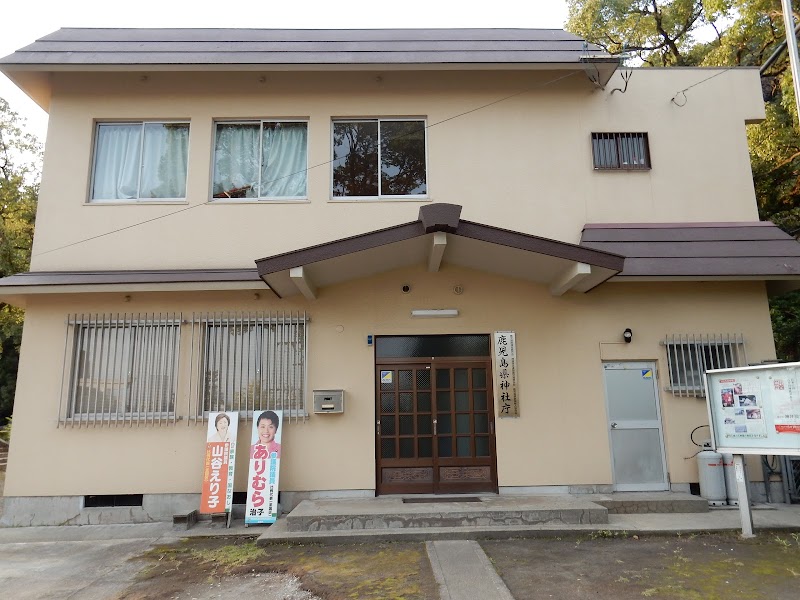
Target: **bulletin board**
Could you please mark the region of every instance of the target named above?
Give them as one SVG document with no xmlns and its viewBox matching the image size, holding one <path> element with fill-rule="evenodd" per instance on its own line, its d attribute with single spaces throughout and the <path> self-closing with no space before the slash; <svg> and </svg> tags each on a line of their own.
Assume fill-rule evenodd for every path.
<svg viewBox="0 0 800 600">
<path fill-rule="evenodd" d="M 717 452 L 736 454 L 775 455 L 800 455 L 800 363 L 786 363 L 731 369 L 711 370 L 706 372 L 706 395 L 713 446 Z"/>
</svg>

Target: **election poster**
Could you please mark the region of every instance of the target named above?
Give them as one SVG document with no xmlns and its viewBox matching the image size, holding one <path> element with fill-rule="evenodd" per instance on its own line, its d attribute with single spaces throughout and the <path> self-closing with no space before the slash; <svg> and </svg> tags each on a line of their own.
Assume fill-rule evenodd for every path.
<svg viewBox="0 0 800 600">
<path fill-rule="evenodd" d="M 204 514 L 211 514 L 230 513 L 232 504 L 237 433 L 238 427 L 238 412 L 213 412 L 209 414 L 200 508 L 199 513 Z"/>
<path fill-rule="evenodd" d="M 282 422 L 283 411 L 264 410 L 254 412 L 251 439 L 248 485 L 245 519 L 245 525 L 255 524 L 274 523 L 278 516 L 278 489 L 281 454 Z"/>
</svg>

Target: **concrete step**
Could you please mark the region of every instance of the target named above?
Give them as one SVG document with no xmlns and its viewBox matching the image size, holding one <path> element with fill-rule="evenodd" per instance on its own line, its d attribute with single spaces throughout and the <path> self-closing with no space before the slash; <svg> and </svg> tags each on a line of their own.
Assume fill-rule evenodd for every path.
<svg viewBox="0 0 800 600">
<path fill-rule="evenodd" d="M 598 495 L 592 496 L 593 501 L 608 509 L 609 514 L 640 514 L 663 513 L 701 513 L 708 512 L 709 508 L 707 500 L 687 493 L 663 492 L 619 492 L 602 496 Z"/>
<path fill-rule="evenodd" d="M 545 524 L 572 525 L 592 525 L 608 523 L 608 509 L 585 498 L 567 495 L 533 496 L 479 496 L 479 502 L 461 502 L 438 498 L 430 498 L 428 503 L 415 497 L 412 503 L 404 503 L 401 497 L 385 497 L 370 499 L 338 500 L 304 500 L 285 518 L 288 531 L 297 532 L 434 528 L 471 527 L 507 527 Z"/>
</svg>

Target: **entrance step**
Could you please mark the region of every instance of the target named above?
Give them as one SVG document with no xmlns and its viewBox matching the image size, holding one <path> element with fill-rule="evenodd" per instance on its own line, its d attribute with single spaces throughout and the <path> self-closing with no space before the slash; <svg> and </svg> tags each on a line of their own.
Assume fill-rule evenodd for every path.
<svg viewBox="0 0 800 600">
<path fill-rule="evenodd" d="M 568 495 L 528 496 L 506 496 L 488 495 L 479 497 L 479 502 L 442 501 L 433 496 L 428 503 L 418 496 L 413 503 L 405 503 L 401 497 L 382 497 L 371 499 L 333 500 L 303 500 L 285 519 L 288 532 L 299 532 L 366 530 L 471 527 L 513 527 L 546 524 L 569 525 L 595 525 L 608 523 L 608 509 L 584 497 Z"/>
<path fill-rule="evenodd" d="M 618 492 L 613 494 L 603 495 L 590 495 L 591 499 L 596 503 L 606 508 L 610 514 L 638 514 L 661 513 L 703 513 L 709 510 L 707 500 L 687 493 L 663 492 Z"/>
</svg>

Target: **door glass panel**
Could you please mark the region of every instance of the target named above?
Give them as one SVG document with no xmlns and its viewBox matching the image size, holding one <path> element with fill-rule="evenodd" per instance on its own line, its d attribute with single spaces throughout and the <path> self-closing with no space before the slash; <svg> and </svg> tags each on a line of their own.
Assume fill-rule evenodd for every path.
<svg viewBox="0 0 800 600">
<path fill-rule="evenodd" d="M 418 458 L 432 458 L 432 437 L 419 437 L 418 440 Z"/>
<path fill-rule="evenodd" d="M 430 392 L 418 392 L 417 397 L 417 410 L 420 412 L 431 412 L 431 396 Z"/>
<path fill-rule="evenodd" d="M 456 411 L 466 411 L 470 410 L 469 403 L 469 392 L 465 391 L 455 391 Z"/>
<path fill-rule="evenodd" d="M 392 414 L 387 416 L 382 416 L 380 419 L 381 427 L 380 431 L 382 436 L 390 436 L 396 434 L 395 425 L 395 418 Z"/>
<path fill-rule="evenodd" d="M 437 394 L 437 409 L 440 411 L 450 411 L 450 391 L 438 391 Z"/>
<path fill-rule="evenodd" d="M 471 457 L 470 441 L 470 437 L 457 437 L 457 456 L 462 457 Z"/>
<path fill-rule="evenodd" d="M 490 335 L 438 335 L 416 336 L 378 336 L 375 342 L 377 358 L 400 358 L 419 357 L 426 358 L 435 357 L 452 357 L 475 356 L 490 357 Z"/>
<path fill-rule="evenodd" d="M 664 482 L 664 477 L 659 433 L 659 429 L 613 429 L 611 433 L 611 444 L 614 463 L 615 484 L 644 484 L 651 483 L 656 484 Z"/>
<path fill-rule="evenodd" d="M 438 453 L 439 457 L 447 458 L 452 457 L 452 439 L 449 437 L 438 437 Z"/>
<path fill-rule="evenodd" d="M 414 458 L 414 438 L 400 438 L 400 458 Z"/>
<path fill-rule="evenodd" d="M 646 378 L 642 372 L 648 369 L 605 369 L 605 375 L 609 408 L 609 416 L 611 420 L 658 420 L 655 393 L 652 376 Z"/>
<path fill-rule="evenodd" d="M 399 425 L 400 435 L 414 435 L 414 417 L 411 415 L 403 415 L 399 417 Z"/>
<path fill-rule="evenodd" d="M 459 389 L 466 389 L 469 387 L 468 378 L 468 369 L 455 369 L 454 372 L 455 387 Z"/>
<path fill-rule="evenodd" d="M 450 373 L 449 369 L 438 369 L 436 372 L 436 382 L 437 388 L 450 389 Z"/>
<path fill-rule="evenodd" d="M 390 390 L 394 389 L 394 381 L 388 382 L 384 382 L 383 377 L 381 376 L 380 385 L 380 390 Z M 385 373 L 390 373 L 394 374 L 394 372 L 390 370 L 383 370 L 382 368 L 381 373 L 382 376 Z"/>
<path fill-rule="evenodd" d="M 398 370 L 398 389 L 403 390 L 409 390 L 413 389 L 413 381 L 412 379 L 413 371 L 409 370 Z"/>
<path fill-rule="evenodd" d="M 408 413 L 413 412 L 413 392 L 403 392 L 399 394 L 399 412 Z"/>
<path fill-rule="evenodd" d="M 482 414 L 474 414 L 474 421 L 475 433 L 484 433 L 488 434 L 489 432 L 488 415 Z"/>
<path fill-rule="evenodd" d="M 395 411 L 395 395 L 392 391 L 388 393 L 381 393 L 381 412 L 386 413 L 391 413 Z"/>
<path fill-rule="evenodd" d="M 432 434 L 432 420 L 431 415 L 417 415 L 417 434 Z"/>
<path fill-rule="evenodd" d="M 457 414 L 456 417 L 456 433 L 467 434 L 471 433 L 470 428 L 470 414 Z"/>
<path fill-rule="evenodd" d="M 490 450 L 489 437 L 483 436 L 476 436 L 475 440 L 476 448 L 476 456 L 483 457 L 490 456 Z"/>
<path fill-rule="evenodd" d="M 474 391 L 473 394 L 474 410 L 479 411 L 483 411 L 487 410 L 487 392 L 483 391 Z"/>
<path fill-rule="evenodd" d="M 381 441 L 381 458 L 395 458 L 395 438 L 382 438 Z"/>
<path fill-rule="evenodd" d="M 452 425 L 451 418 L 452 418 L 450 414 L 437 414 L 437 433 L 442 434 L 447 434 L 452 433 Z"/>
<path fill-rule="evenodd" d="M 429 390 L 431 382 L 430 369 L 420 369 L 416 371 L 416 386 L 418 390 Z"/>
<path fill-rule="evenodd" d="M 486 370 L 481 368 L 476 368 L 472 370 L 473 384 L 473 388 L 486 388 Z"/>
</svg>

